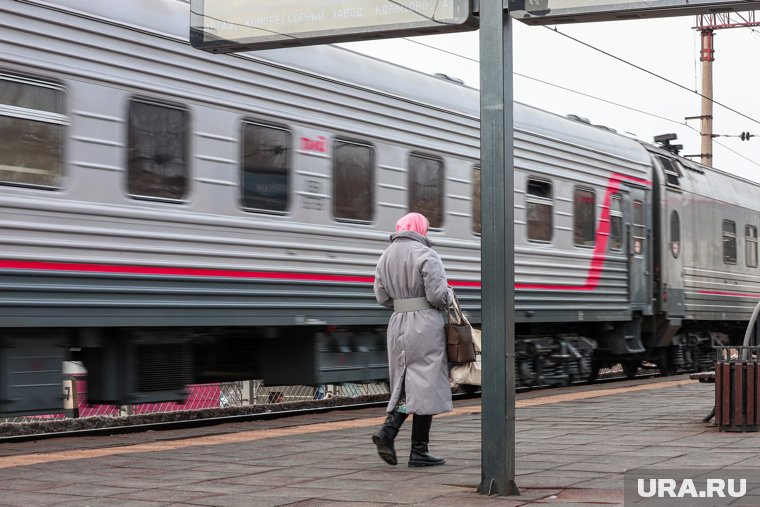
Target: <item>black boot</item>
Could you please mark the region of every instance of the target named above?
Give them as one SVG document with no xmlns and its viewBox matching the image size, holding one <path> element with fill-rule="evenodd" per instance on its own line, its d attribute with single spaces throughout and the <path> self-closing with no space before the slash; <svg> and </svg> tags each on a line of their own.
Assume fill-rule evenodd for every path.
<svg viewBox="0 0 760 507">
<path fill-rule="evenodd" d="M 421 415 L 415 414 L 413 418 L 412 439 L 412 444 L 410 456 L 408 464 L 409 467 L 417 467 L 441 465 L 445 463 L 445 458 L 431 455 L 428 451 L 429 433 L 432 422 L 432 415 Z"/>
<path fill-rule="evenodd" d="M 389 413 L 384 424 L 372 437 L 372 441 L 377 447 L 377 451 L 381 458 L 390 465 L 397 465 L 397 458 L 394 446 L 394 441 L 401 426 L 409 414 L 399 412 L 395 410 Z"/>
</svg>

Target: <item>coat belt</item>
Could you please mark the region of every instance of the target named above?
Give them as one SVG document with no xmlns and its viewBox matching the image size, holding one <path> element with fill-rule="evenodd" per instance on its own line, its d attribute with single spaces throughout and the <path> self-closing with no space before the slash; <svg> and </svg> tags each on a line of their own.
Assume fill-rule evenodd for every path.
<svg viewBox="0 0 760 507">
<path fill-rule="evenodd" d="M 425 297 L 416 297 L 418 298 L 402 299 L 396 299 L 393 301 L 394 305 L 394 312 L 400 313 L 403 312 L 411 312 L 433 308 Z"/>
</svg>

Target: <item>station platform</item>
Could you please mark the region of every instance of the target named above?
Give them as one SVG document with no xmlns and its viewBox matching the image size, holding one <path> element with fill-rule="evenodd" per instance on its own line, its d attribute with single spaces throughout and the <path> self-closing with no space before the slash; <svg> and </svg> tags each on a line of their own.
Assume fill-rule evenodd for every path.
<svg viewBox="0 0 760 507">
<path fill-rule="evenodd" d="M 390 466 L 381 461 L 369 437 L 384 419 L 383 409 L 336 411 L 275 420 L 219 425 L 211 427 L 99 437 L 63 438 L 0 445 L 0 505 L 156 506 L 173 505 L 214 506 L 387 506 L 410 505 L 435 506 L 561 506 L 624 505 L 623 472 L 633 467 L 686 468 L 697 465 L 760 471 L 760 433 L 725 433 L 701 420 L 711 410 L 715 395 L 711 387 L 682 376 L 520 393 L 517 397 L 516 424 L 516 482 L 522 495 L 506 497 L 481 495 L 475 491 L 481 480 L 481 416 L 479 399 L 457 401 L 453 413 L 433 418 L 430 452 L 447 457 L 446 465 L 427 468 L 410 468 L 406 465 L 412 421 L 407 422 L 396 439 L 400 465 Z M 760 505 L 760 497 L 743 497 L 731 505 Z"/>
</svg>

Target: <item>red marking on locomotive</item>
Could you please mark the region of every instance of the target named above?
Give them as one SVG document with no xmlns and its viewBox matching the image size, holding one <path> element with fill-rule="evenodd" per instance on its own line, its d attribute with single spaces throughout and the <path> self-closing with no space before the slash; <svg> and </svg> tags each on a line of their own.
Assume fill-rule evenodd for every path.
<svg viewBox="0 0 760 507">
<path fill-rule="evenodd" d="M 588 273 L 584 285 L 552 284 L 515 284 L 515 289 L 555 290 L 578 291 L 591 291 L 598 287 L 607 250 L 610 226 L 609 217 L 610 213 L 609 206 L 612 194 L 617 193 L 623 180 L 629 180 L 647 186 L 651 185 L 651 181 L 614 172 L 608 183 L 605 193 L 602 212 L 596 234 L 595 245 Z"/>
<path fill-rule="evenodd" d="M 327 146 L 326 137 L 322 136 L 319 136 L 315 139 L 311 139 L 307 137 L 300 137 L 300 148 L 305 151 L 312 151 L 322 153 L 327 153 Z"/>
<path fill-rule="evenodd" d="M 314 281 L 321 281 L 351 283 L 373 283 L 375 277 L 367 276 L 335 275 L 308 273 L 296 273 L 269 271 L 250 271 L 238 270 L 144 266 L 114 265 L 36 261 L 0 260 L 0 269 L 17 269 L 30 270 L 124 274 L 174 276 L 209 277 L 264 279 Z"/>
<path fill-rule="evenodd" d="M 754 293 L 746 293 L 732 292 L 713 290 L 697 290 L 697 294 L 708 295 L 712 295 L 732 297 L 759 298 L 760 294 Z"/>
</svg>

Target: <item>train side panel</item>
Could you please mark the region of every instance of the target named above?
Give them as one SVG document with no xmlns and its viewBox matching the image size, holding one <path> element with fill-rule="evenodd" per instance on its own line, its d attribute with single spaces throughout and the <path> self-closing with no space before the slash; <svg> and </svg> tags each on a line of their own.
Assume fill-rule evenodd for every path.
<svg viewBox="0 0 760 507">
<path fill-rule="evenodd" d="M 754 197 L 760 189 L 757 184 L 713 168 L 706 167 L 675 155 L 663 148 L 649 146 L 655 166 L 656 198 L 656 234 L 655 287 L 656 315 L 647 342 L 647 356 L 656 362 L 663 373 L 673 373 L 679 370 L 695 371 L 714 367 L 714 345 L 740 343 L 760 292 L 757 268 L 757 228 L 760 221 L 760 210 Z"/>
<path fill-rule="evenodd" d="M 406 207 L 407 160 L 410 152 L 431 153 L 446 160 L 449 195 L 470 198 L 467 180 L 477 151 L 475 121 L 407 102 L 402 108 L 398 99 L 243 58 L 208 56 L 183 43 L 82 18 L 76 27 L 57 22 L 61 13 L 22 6 L 15 17 L 5 17 L 9 26 L 18 27 L 6 41 L 6 68 L 30 75 L 28 61 L 38 61 L 33 76 L 59 83 L 69 105 L 69 125 L 65 148 L 70 158 L 62 186 L 48 190 L 2 187 L 5 222 L 25 224 L 5 234 L 6 282 L 18 291 L 15 304 L 25 310 L 5 309 L 8 326 L 133 326 L 143 326 L 296 324 L 311 320 L 333 324 L 384 324 L 388 315 L 376 305 L 370 289 L 375 262 L 387 242 L 387 232 Z M 137 100 L 180 108 L 187 114 L 192 135 L 188 135 L 187 192 L 179 199 L 166 200 L 130 194 L 125 167 L 129 106 Z M 246 123 L 286 129 L 292 146 L 288 208 L 281 213 L 263 213 L 241 207 L 240 170 L 242 132 Z M 335 220 L 331 178 L 333 151 L 339 141 L 358 143 L 372 151 L 381 188 L 369 220 Z M 443 236 L 442 253 L 451 260 L 451 278 L 477 279 L 479 256 L 472 253 L 478 240 L 470 228 L 471 211 L 448 209 L 443 229 L 432 234 Z"/>
<path fill-rule="evenodd" d="M 614 195 L 620 207 L 612 213 L 624 213 L 623 222 L 631 222 L 632 194 L 648 209 L 651 189 L 649 157 L 641 146 L 634 141 L 596 127 L 525 107 L 523 115 L 516 114 L 515 198 L 516 206 L 516 318 L 521 322 L 631 320 L 636 298 L 641 299 L 631 282 L 629 251 L 629 238 L 619 230 L 615 245 L 610 240 L 610 206 Z M 540 202 L 552 207 L 554 224 L 550 237 L 531 239 L 530 204 L 539 196 L 531 194 L 536 184 L 545 184 L 552 195 Z M 651 312 L 647 295 L 643 309 Z M 640 225 L 650 228 L 649 217 L 644 213 L 646 222 Z M 643 257 L 649 254 L 647 247 L 639 253 Z M 579 215 L 587 207 L 590 216 Z M 634 284 L 642 278 L 635 277 Z"/>
<path fill-rule="evenodd" d="M 757 228 L 760 224 L 760 208 L 757 202 L 760 185 L 714 169 L 705 168 L 700 171 L 687 171 L 682 186 L 685 194 L 682 233 L 684 237 L 684 253 L 685 319 L 697 321 L 747 322 L 755 306 L 760 290 L 760 280 L 757 263 Z"/>
<path fill-rule="evenodd" d="M 58 108 L 53 113 L 12 103 L 0 111 L 5 117 L 54 124 L 57 135 L 49 147 L 63 167 L 41 185 L 31 180 L 0 187 L 1 282 L 6 290 L 0 304 L 1 413 L 44 411 L 60 406 L 60 388 L 41 372 L 60 376 L 59 358 L 82 360 L 89 371 L 90 400 L 117 403 L 150 402 L 181 397 L 187 382 L 261 377 L 272 383 L 315 383 L 377 380 L 387 376 L 383 329 L 390 314 L 375 302 L 372 290 L 374 267 L 397 218 L 408 210 L 411 157 L 432 160 L 442 171 L 442 222 L 432 231 L 451 278 L 470 308 L 479 308 L 479 238 L 472 228 L 472 173 L 477 163 L 477 116 L 465 107 L 457 111 L 428 103 L 446 95 L 450 103 L 477 104 L 475 91 L 333 48 L 307 48 L 297 54 L 307 65 L 328 62 L 317 70 L 294 68 L 289 53 L 268 52 L 260 57 L 208 55 L 195 50 L 173 33 L 110 18 L 109 10 L 93 13 L 76 0 L 62 0 L 56 8 L 34 2 L 2 4 L 0 20 L 6 35 L 0 45 L 0 68 L 4 84 L 28 97 L 52 95 Z M 133 160 L 173 168 L 165 188 L 130 179 Z M 288 160 L 284 171 L 259 171 L 259 180 L 246 181 L 249 151 L 268 158 L 266 148 Z M 366 176 L 358 185 L 367 198 L 359 199 L 337 181 L 339 168 L 350 185 L 352 170 Z M 151 139 L 154 124 L 177 130 L 173 138 Z M 400 82 L 419 92 L 416 98 L 393 94 Z M 349 69 L 364 82 L 352 83 L 334 78 Z M 249 144 L 246 134 L 249 129 L 266 133 Z M 32 389 L 18 392 L 23 381 L 12 373 L 19 370 Z M 139 4 L 149 15 L 158 5 Z M 340 210 L 338 200 L 359 208 Z"/>
</svg>

